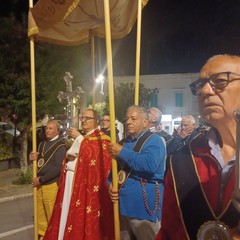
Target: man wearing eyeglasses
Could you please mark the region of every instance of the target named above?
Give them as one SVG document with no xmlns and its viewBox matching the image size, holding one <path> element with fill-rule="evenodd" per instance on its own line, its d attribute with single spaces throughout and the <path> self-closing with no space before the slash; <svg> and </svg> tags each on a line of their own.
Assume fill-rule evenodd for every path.
<svg viewBox="0 0 240 240">
<path fill-rule="evenodd" d="M 158 240 L 209 239 L 240 239 L 238 226 L 240 217 L 239 209 L 239 198 L 232 197 L 235 192 L 235 170 L 236 148 L 236 138 L 240 138 L 236 134 L 236 122 L 233 116 L 234 111 L 240 107 L 240 56 L 216 55 L 208 60 L 201 70 L 199 75 L 199 79 L 191 84 L 190 87 L 192 94 L 197 96 L 199 105 L 199 111 L 203 119 L 211 126 L 210 130 L 203 132 L 180 150 L 171 156 L 170 167 L 165 180 L 165 187 L 163 203 L 163 213 L 161 229 L 156 239 Z M 233 204 L 232 200 L 234 200 L 237 204 Z"/>
<path fill-rule="evenodd" d="M 112 200 L 114 202 L 119 199 L 120 213 L 120 234 L 122 240 L 127 240 L 134 239 L 143 240 L 154 239 L 160 227 L 163 192 L 163 182 L 166 154 L 165 145 L 162 139 L 156 134 L 150 132 L 147 127 L 148 123 L 148 114 L 146 110 L 139 106 L 134 105 L 127 108 L 126 121 L 126 128 L 128 132 L 128 135 L 123 146 L 116 143 L 111 143 L 109 146 L 109 152 L 119 162 L 118 183 L 118 189 L 113 189 L 111 182 L 109 186 L 109 193 Z"/>
<path fill-rule="evenodd" d="M 84 138 L 81 143 L 77 158 L 77 160 L 75 168 L 68 168 L 66 164 L 63 166 L 59 190 L 52 217 L 46 233 L 44 240 L 87 240 L 110 239 L 114 239 L 113 213 L 112 204 L 108 195 L 108 191 L 106 183 L 111 167 L 111 158 L 108 152 L 108 145 L 110 142 L 110 138 L 99 129 L 100 118 L 98 113 L 91 109 L 86 109 L 80 118 L 82 127 L 85 133 Z M 73 182 L 70 188 L 65 176 L 68 171 L 74 172 Z M 64 199 L 66 194 L 71 196 L 68 202 L 69 208 L 64 213 L 62 209 Z M 66 158 L 66 161 L 71 161 L 71 159 Z M 68 188 L 68 192 L 64 191 Z"/>
</svg>

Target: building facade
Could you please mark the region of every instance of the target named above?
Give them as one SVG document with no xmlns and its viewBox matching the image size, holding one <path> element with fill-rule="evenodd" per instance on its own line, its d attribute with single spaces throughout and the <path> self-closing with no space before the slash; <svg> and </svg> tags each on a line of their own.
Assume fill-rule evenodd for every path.
<svg viewBox="0 0 240 240">
<path fill-rule="evenodd" d="M 170 74 L 148 75 L 140 75 L 140 82 L 147 88 L 152 89 L 152 97 L 150 105 L 156 107 L 160 109 L 164 115 L 170 115 L 172 119 L 172 124 L 168 123 L 164 124 L 164 129 L 171 133 L 173 129 L 181 117 L 181 116 L 189 114 L 193 115 L 196 118 L 197 124 L 199 119 L 199 114 L 198 110 L 197 97 L 192 95 L 189 86 L 190 83 L 194 81 L 198 78 L 198 73 L 183 73 L 179 74 Z M 115 76 L 114 79 L 114 84 L 117 85 L 121 83 L 135 83 L 135 76 L 125 76 L 121 77 Z"/>
</svg>

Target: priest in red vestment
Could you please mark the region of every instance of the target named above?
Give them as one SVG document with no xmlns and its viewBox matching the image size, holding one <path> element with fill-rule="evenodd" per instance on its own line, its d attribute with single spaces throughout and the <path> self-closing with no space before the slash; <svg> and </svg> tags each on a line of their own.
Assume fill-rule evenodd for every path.
<svg viewBox="0 0 240 240">
<path fill-rule="evenodd" d="M 44 240 L 110 240 L 114 239 L 114 227 L 113 208 L 108 193 L 106 182 L 111 166 L 111 158 L 108 152 L 108 145 L 110 142 L 110 138 L 98 129 L 99 120 L 100 120 L 98 113 L 91 109 L 87 109 L 83 114 L 81 118 L 82 124 L 82 128 L 86 134 L 81 144 L 75 169 L 71 199 L 69 205 L 69 209 L 63 238 L 59 238 L 59 230 L 61 215 L 61 208 L 65 185 L 65 162 L 63 165 L 62 175 L 60 181 L 60 185 L 56 201 L 51 220 L 44 238 Z"/>
</svg>

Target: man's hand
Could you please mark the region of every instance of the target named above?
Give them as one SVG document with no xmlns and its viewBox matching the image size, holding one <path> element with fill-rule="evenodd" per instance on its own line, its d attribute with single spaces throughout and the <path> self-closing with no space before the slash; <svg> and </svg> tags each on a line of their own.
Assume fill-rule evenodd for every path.
<svg viewBox="0 0 240 240">
<path fill-rule="evenodd" d="M 32 179 L 32 185 L 33 187 L 37 187 L 41 185 L 40 180 L 39 182 L 39 177 L 36 177 Z"/>
<path fill-rule="evenodd" d="M 109 192 L 109 195 L 113 203 L 117 202 L 119 198 L 119 194 L 118 190 L 113 188 L 112 183 L 109 184 L 109 190 L 108 188 Z"/>
<path fill-rule="evenodd" d="M 123 147 L 123 146 L 117 143 L 110 143 L 108 146 L 109 150 L 109 154 L 114 158 L 117 158 L 120 152 Z"/>
<path fill-rule="evenodd" d="M 68 132 L 69 136 L 74 139 L 75 139 L 80 135 L 81 135 L 79 131 L 75 128 L 71 127 Z"/>
<path fill-rule="evenodd" d="M 183 139 L 189 136 L 190 134 L 191 136 L 191 132 L 192 133 L 194 129 L 190 126 L 184 128 L 182 128 L 179 134 L 179 136 Z"/>
<path fill-rule="evenodd" d="M 37 160 L 39 152 L 38 154 L 38 152 L 34 152 L 32 151 L 29 155 L 29 160 L 32 161 Z"/>
</svg>

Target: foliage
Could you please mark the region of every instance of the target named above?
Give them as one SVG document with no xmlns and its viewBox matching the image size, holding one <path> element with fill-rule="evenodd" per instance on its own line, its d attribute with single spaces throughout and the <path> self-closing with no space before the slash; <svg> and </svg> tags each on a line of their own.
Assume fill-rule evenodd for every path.
<svg viewBox="0 0 240 240">
<path fill-rule="evenodd" d="M 106 113 L 109 113 L 109 109 L 108 102 L 107 104 L 104 100 L 104 102 L 101 102 L 95 103 L 95 108 L 94 108 L 99 114 L 101 116 Z M 91 105 L 88 107 L 92 108 L 92 105 Z"/>
<path fill-rule="evenodd" d="M 114 95 L 115 99 L 115 111 L 116 117 L 120 122 L 124 122 L 124 118 L 126 113 L 126 111 L 129 106 L 134 104 L 135 86 L 131 83 L 120 83 L 119 85 L 115 86 L 115 91 Z M 151 89 L 146 88 L 143 84 L 139 84 L 139 105 L 143 107 L 148 108 L 151 97 Z M 105 101 L 108 102 L 108 100 Z"/>
<path fill-rule="evenodd" d="M 13 181 L 13 184 L 19 185 L 26 184 L 31 184 L 32 180 L 32 171 L 29 167 L 29 169 L 27 169 L 26 173 L 21 172 L 18 174 L 18 178 L 17 179 Z"/>
<path fill-rule="evenodd" d="M 65 91 L 65 83 L 63 78 L 67 70 L 73 75 L 72 83 L 74 88 L 80 85 L 86 89 L 91 88 L 90 75 L 90 46 L 86 44 L 80 46 L 68 47 L 58 46 L 36 42 L 35 44 L 36 88 L 36 94 L 37 114 L 39 117 L 47 113 L 51 115 L 58 113 L 64 113 L 63 105 L 58 102 L 57 97 L 59 90 Z M 26 34 L 27 27 L 25 23 L 19 23 L 13 18 L 1 18 L 2 26 L 0 34 L 0 49 L 1 53 L 0 60 L 0 77 L 1 81 L 0 88 L 1 94 L 0 103 L 0 107 L 8 109 L 7 114 L 10 116 L 16 114 L 22 125 L 31 124 L 31 93 L 29 40 Z"/>
<path fill-rule="evenodd" d="M 0 161 L 3 160 L 10 159 L 14 157 L 12 150 L 13 149 L 8 148 L 5 146 L 1 144 L 0 147 Z"/>
<path fill-rule="evenodd" d="M 30 69 L 30 61 L 29 40 L 26 32 L 27 26 L 26 15 L 22 22 L 18 22 L 14 17 L 0 17 L 1 24 L 0 39 L 0 91 L 1 95 L 0 100 L 0 109 L 1 117 L 11 120 L 11 116 L 16 115 L 15 123 L 22 134 L 20 139 L 22 147 L 23 143 L 27 141 L 27 132 L 31 130 L 32 116 L 32 105 Z M 35 88 L 37 120 L 47 113 L 51 115 L 64 113 L 63 104 L 58 103 L 57 96 L 59 91 L 65 91 L 66 87 L 63 78 L 67 70 L 74 76 L 72 81 L 73 89 L 77 86 L 81 85 L 82 87 L 87 89 L 91 88 L 90 77 L 90 48 L 88 44 L 72 47 L 55 46 L 48 44 L 35 42 L 35 64 L 36 68 L 35 75 Z M 21 151 L 20 165 L 26 167 L 27 151 L 26 143 Z"/>
</svg>

